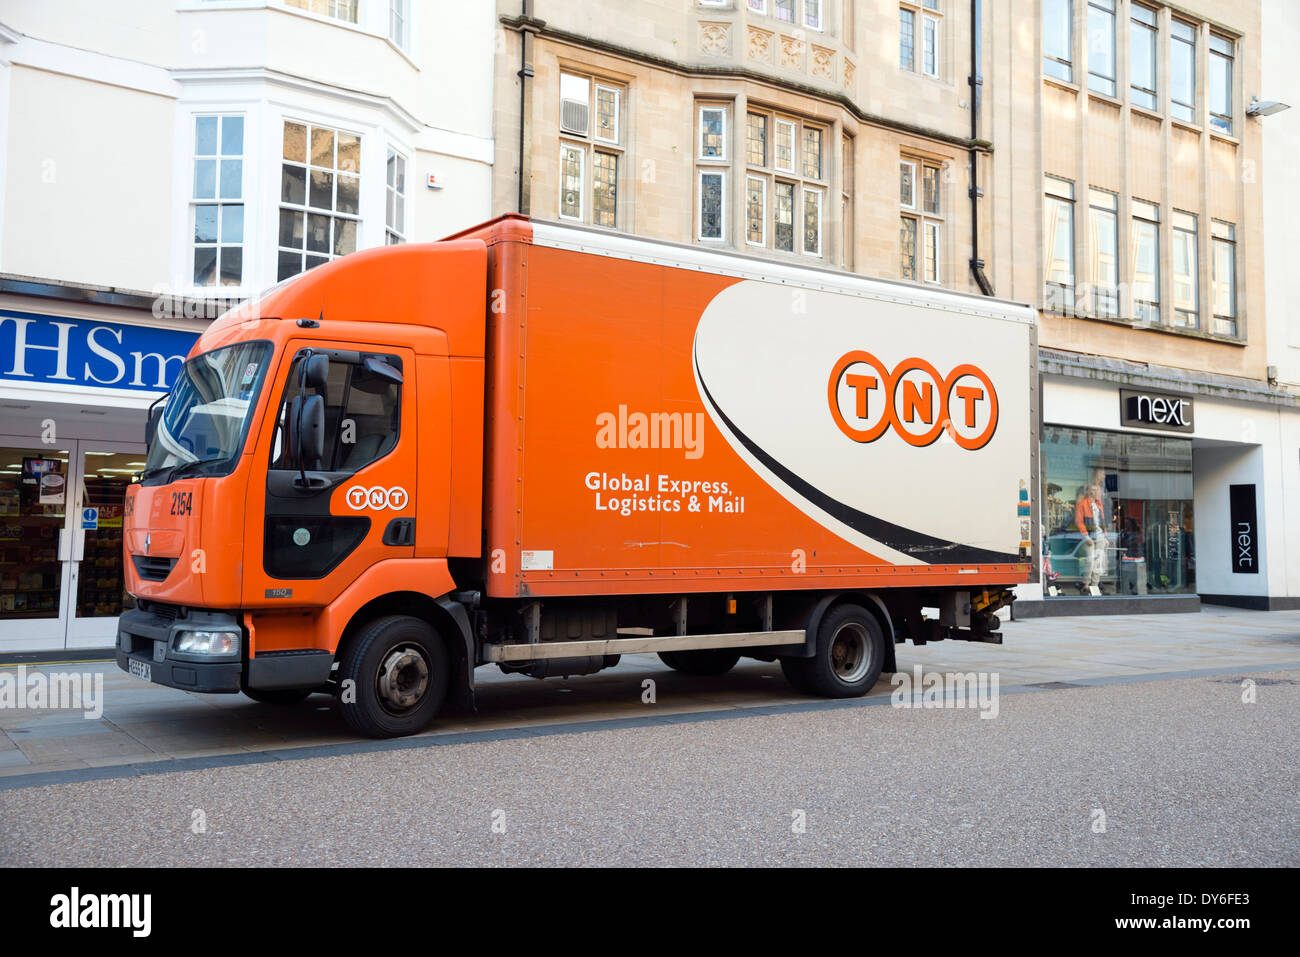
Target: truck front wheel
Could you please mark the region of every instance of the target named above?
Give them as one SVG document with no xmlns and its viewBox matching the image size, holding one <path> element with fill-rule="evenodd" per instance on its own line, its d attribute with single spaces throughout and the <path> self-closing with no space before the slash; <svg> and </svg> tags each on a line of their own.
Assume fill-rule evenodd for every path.
<svg viewBox="0 0 1300 957">
<path fill-rule="evenodd" d="M 834 608 L 824 617 L 818 630 L 816 652 L 812 658 L 781 658 L 781 665 L 787 679 L 797 690 L 825 697 L 842 698 L 865 695 L 875 685 L 881 673 L 887 650 L 884 633 L 877 619 L 863 607 L 852 604 L 843 604 Z"/>
<path fill-rule="evenodd" d="M 660 652 L 659 656 L 664 664 L 681 673 L 700 676 L 718 676 L 728 672 L 739 662 L 740 654 L 723 649 L 702 649 L 671 652 Z"/>
<path fill-rule="evenodd" d="M 449 656 L 441 637 L 426 621 L 409 616 L 385 616 L 363 627 L 351 641 L 340 662 L 338 674 L 342 715 L 353 730 L 366 736 L 386 738 L 412 734 L 426 727 L 443 704 L 449 681 Z"/>
</svg>

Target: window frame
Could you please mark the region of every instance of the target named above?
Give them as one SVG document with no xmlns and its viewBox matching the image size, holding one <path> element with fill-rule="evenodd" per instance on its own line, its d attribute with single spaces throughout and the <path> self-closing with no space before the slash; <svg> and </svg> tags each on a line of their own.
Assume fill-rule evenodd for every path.
<svg viewBox="0 0 1300 957">
<path fill-rule="evenodd" d="M 1173 325 L 1178 328 L 1199 330 L 1202 306 L 1199 284 L 1200 274 L 1199 241 L 1200 215 L 1175 208 L 1171 216 L 1171 227 L 1174 244 L 1171 253 L 1171 278 L 1174 294 L 1171 304 L 1173 312 Z M 1191 260 L 1189 264 L 1192 296 L 1192 309 L 1180 308 L 1177 289 L 1180 278 L 1178 262 L 1180 240 L 1185 243 L 1190 236 Z M 1180 219 L 1191 219 L 1192 229 L 1180 224 Z M 1189 322 L 1181 317 L 1192 316 L 1193 321 Z"/>
<path fill-rule="evenodd" d="M 601 228 L 610 229 L 617 229 L 619 218 L 618 213 L 619 191 L 619 169 L 621 165 L 621 154 L 613 150 L 592 147 L 591 155 L 590 172 L 591 184 L 591 225 Z M 608 223 L 598 222 L 596 218 L 598 214 L 597 201 L 597 172 L 600 165 L 597 157 L 607 157 L 613 161 L 613 174 L 611 186 L 613 193 L 613 200 L 611 212 L 612 222 Z"/>
<path fill-rule="evenodd" d="M 739 222 L 747 245 L 786 255 L 824 258 L 826 247 L 827 199 L 831 185 L 831 167 L 836 160 L 826 152 L 832 127 L 818 120 L 784 112 L 760 103 L 747 106 L 745 160 L 740 174 L 746 177 L 745 205 Z M 749 180 L 761 180 L 764 184 L 764 226 L 762 244 L 749 238 Z M 817 250 L 805 249 L 805 189 L 817 192 Z M 789 249 L 777 245 L 782 228 L 777 220 L 780 213 L 783 190 L 789 190 L 791 244 Z M 750 155 L 752 120 L 762 120 L 766 147 L 763 165 L 754 162 Z M 816 137 L 818 166 L 815 174 L 804 166 L 812 152 L 806 147 L 814 133 Z M 789 147 L 789 166 L 779 165 L 782 136 L 787 139 Z"/>
<path fill-rule="evenodd" d="M 300 254 L 302 267 L 293 276 L 301 275 L 311 269 L 363 248 L 364 206 L 361 193 L 366 179 L 360 168 L 360 158 L 365 156 L 367 136 L 364 132 L 356 132 L 340 125 L 325 125 L 287 113 L 279 116 L 280 144 L 277 168 L 279 173 L 279 198 L 276 205 L 276 270 L 277 282 L 289 277 L 280 275 L 280 258 L 285 253 Z M 303 215 L 303 247 L 296 250 L 281 243 L 281 215 L 286 211 Z M 333 136 L 333 166 L 329 169 L 312 164 L 312 134 L 317 130 L 329 131 Z M 311 175 L 313 170 L 329 172 L 332 178 L 331 195 L 333 207 L 328 209 L 311 205 Z M 306 130 L 305 142 L 306 156 L 304 163 L 284 157 L 284 136 L 288 125 L 303 126 Z M 309 249 L 311 215 L 322 215 L 330 217 L 330 239 L 328 252 L 322 253 Z M 283 199 L 284 174 L 286 165 L 304 169 L 304 195 L 302 205 Z M 340 174 L 357 177 L 357 209 L 355 214 L 338 210 Z M 341 136 L 353 137 L 357 140 L 358 167 L 355 173 L 338 166 L 339 140 Z M 338 220 L 355 222 L 355 245 L 349 252 L 336 253 L 337 239 L 336 224 Z M 306 265 L 309 257 L 324 260 L 311 266 Z"/>
<path fill-rule="evenodd" d="M 592 77 L 592 107 L 591 114 L 593 121 L 590 125 L 589 131 L 591 139 L 597 142 L 616 145 L 621 142 L 622 130 L 622 88 Z M 600 135 L 598 131 L 600 126 L 599 117 L 600 94 L 601 90 L 614 93 L 614 134 L 612 138 Z"/>
<path fill-rule="evenodd" d="M 1045 242 L 1050 238 L 1045 223 L 1042 234 L 1044 238 L 1044 269 L 1042 283 L 1044 302 L 1044 311 L 1053 311 L 1072 315 L 1075 310 L 1078 280 L 1077 245 L 1078 214 L 1077 205 L 1077 183 L 1062 177 L 1045 174 L 1043 188 L 1045 214 L 1050 203 L 1061 205 L 1068 212 L 1069 236 L 1068 247 L 1069 285 L 1050 279 L 1050 267 L 1058 261 L 1055 255 L 1056 233 L 1050 235 L 1052 245 L 1050 254 Z M 1061 287 L 1064 293 L 1064 299 L 1061 310 L 1053 310 L 1049 290 L 1054 287 Z"/>
<path fill-rule="evenodd" d="M 805 182 L 800 184 L 799 222 L 800 226 L 800 254 L 823 259 L 824 241 L 825 199 L 827 190 L 823 187 L 809 185 Z M 817 197 L 817 245 L 815 250 L 810 250 L 805 243 L 806 237 L 806 219 L 808 212 L 808 197 L 810 193 Z"/>
<path fill-rule="evenodd" d="M 1209 39 L 1207 54 L 1207 110 L 1211 129 L 1227 135 L 1234 135 L 1235 113 L 1234 107 L 1235 93 L 1236 42 L 1231 38 L 1212 32 Z M 1214 85 L 1216 60 L 1226 63 L 1224 75 L 1226 86 L 1227 113 L 1217 112 L 1214 107 L 1216 95 Z M 1228 46 L 1227 53 L 1216 47 L 1216 43 Z"/>
<path fill-rule="evenodd" d="M 1087 30 L 1089 46 L 1087 87 L 1089 91 L 1114 98 L 1118 91 L 1118 49 L 1117 34 L 1118 20 L 1116 0 L 1087 0 Z M 1094 67 L 1092 40 L 1096 30 L 1093 17 L 1109 19 L 1109 53 L 1110 75 L 1098 72 Z M 1094 84 L 1094 80 L 1103 85 L 1103 89 Z"/>
<path fill-rule="evenodd" d="M 1043 49 L 1041 69 L 1042 75 L 1061 81 L 1073 84 L 1076 58 L 1075 49 L 1074 0 L 1043 0 L 1045 10 L 1048 4 L 1064 4 L 1065 43 L 1070 59 L 1066 60 L 1048 53 L 1047 35 L 1048 17 L 1044 14 L 1040 31 L 1040 43 Z M 1048 64 L 1054 64 L 1061 68 L 1061 73 L 1052 72 Z"/>
<path fill-rule="evenodd" d="M 275 0 L 275 4 L 296 13 L 307 15 L 328 22 L 336 22 L 359 28 L 364 26 L 362 0 L 325 0 L 330 5 L 338 3 L 349 4 L 355 11 L 356 19 L 348 19 L 333 13 L 319 11 L 311 9 L 312 0 L 301 0 L 306 5 L 300 6 L 292 0 Z"/>
<path fill-rule="evenodd" d="M 729 136 L 729 107 L 724 104 L 699 104 L 697 112 L 697 120 L 698 124 L 696 135 L 697 149 L 696 162 L 711 163 L 723 164 L 729 162 L 727 149 Z M 720 134 L 721 150 L 718 156 L 708 156 L 704 154 L 705 144 L 704 140 L 705 134 L 704 116 L 706 112 L 719 114 L 722 120 Z"/>
<path fill-rule="evenodd" d="M 697 241 L 711 243 L 727 243 L 727 168 L 720 166 L 715 167 L 702 167 L 697 169 L 696 236 Z M 719 202 L 719 236 L 703 236 L 704 216 L 703 210 L 704 196 L 704 179 L 707 175 L 720 177 Z"/>
<path fill-rule="evenodd" d="M 746 114 L 746 165 L 768 168 L 769 155 L 771 145 L 769 133 L 769 114 L 747 109 Z M 761 161 L 756 164 L 750 154 L 750 148 L 753 143 L 752 133 L 754 128 L 751 120 L 756 118 L 762 121 L 762 154 Z"/>
<path fill-rule="evenodd" d="M 1169 56 L 1170 99 L 1169 112 L 1172 119 L 1187 123 L 1195 123 L 1197 118 L 1197 85 L 1198 71 L 1197 58 L 1199 54 L 1197 39 L 1197 27 L 1193 24 L 1172 16 L 1170 24 L 1168 50 Z M 1176 58 L 1173 51 L 1180 48 L 1176 44 L 1187 48 L 1189 68 L 1190 103 L 1176 98 L 1175 67 Z M 1191 33 L 1190 39 L 1175 32 L 1175 27 L 1183 27 Z"/>
<path fill-rule="evenodd" d="M 1238 248 L 1235 223 L 1211 219 L 1211 301 L 1212 330 L 1215 334 L 1240 338 L 1240 317 L 1238 276 L 1239 270 L 1237 262 Z M 1221 313 L 1218 308 L 1220 297 L 1219 293 L 1221 280 L 1219 273 L 1220 251 L 1226 249 L 1230 258 L 1228 280 L 1230 313 Z M 1231 329 L 1226 331 L 1221 326 L 1231 323 Z"/>
<path fill-rule="evenodd" d="M 572 222 L 585 223 L 587 180 L 587 144 L 580 141 L 560 139 L 559 173 L 557 180 L 559 190 L 557 208 L 558 218 Z M 576 216 L 564 212 L 565 203 L 563 197 L 566 190 L 565 183 L 565 156 L 567 150 L 577 154 L 579 160 L 578 181 L 578 212 Z"/>
<path fill-rule="evenodd" d="M 1134 1 L 1129 8 L 1129 95 L 1130 103 L 1143 109 L 1158 111 L 1160 106 L 1159 79 L 1159 64 L 1160 34 L 1158 13 L 1155 9 Z M 1133 56 L 1138 47 L 1134 38 L 1136 33 L 1140 33 L 1146 37 L 1148 43 L 1151 62 L 1151 88 L 1138 85 L 1135 81 L 1137 73 Z M 1134 98 L 1134 92 L 1150 98 L 1150 102 L 1137 102 Z M 1150 21 L 1141 18 L 1136 11 L 1144 11 L 1150 15 Z"/>
<path fill-rule="evenodd" d="M 773 251 L 797 256 L 800 243 L 798 238 L 799 222 L 798 192 L 800 184 L 787 178 L 776 177 L 773 181 L 772 219 Z M 777 246 L 778 236 L 778 224 L 776 218 L 779 209 L 780 187 L 788 187 L 790 198 L 790 249 L 784 249 Z"/>
<path fill-rule="evenodd" d="M 409 217 L 409 195 L 406 188 L 407 178 L 409 174 L 410 159 L 401 151 L 390 143 L 387 146 L 387 159 L 399 161 L 402 179 L 400 188 L 395 184 L 389 184 L 387 172 L 388 168 L 387 161 L 385 168 L 385 245 L 406 244 L 409 231 L 407 221 Z M 389 222 L 388 198 L 391 194 L 394 198 L 393 209 L 397 210 L 400 202 L 402 230 Z M 392 242 L 394 236 L 397 241 Z"/>
<path fill-rule="evenodd" d="M 799 125 L 797 121 L 778 116 L 774 116 L 773 128 L 774 132 L 771 162 L 771 168 L 777 172 L 786 174 L 792 177 L 799 177 Z M 779 151 L 779 131 L 782 126 L 790 130 L 790 163 L 788 167 L 782 166 L 778 163 Z"/>
<path fill-rule="evenodd" d="M 187 255 L 186 283 L 193 289 L 202 291 L 244 288 L 250 266 L 248 248 L 249 216 L 247 193 L 247 148 L 249 132 L 248 114 L 242 111 L 204 110 L 190 113 L 190 143 L 187 231 L 186 241 Z M 221 277 L 222 250 L 240 248 L 239 282 L 225 284 Z M 238 159 L 239 165 L 238 197 L 222 197 L 222 162 Z M 211 242 L 198 240 L 198 212 L 200 207 L 216 207 L 216 238 Z M 201 119 L 216 119 L 216 152 L 212 154 L 199 154 L 198 126 Z M 213 272 L 214 282 L 201 284 L 195 280 L 196 253 L 200 248 L 214 250 Z M 223 149 L 224 127 L 227 118 L 240 120 L 240 154 L 224 154 Z M 201 160 L 213 163 L 213 197 L 201 197 L 197 195 L 198 164 Z M 226 208 L 240 207 L 240 238 L 238 242 L 226 241 L 222 239 Z"/>
<path fill-rule="evenodd" d="M 818 32 L 824 32 L 825 10 L 825 0 L 803 0 L 803 11 L 802 24 L 804 28 Z M 810 21 L 810 13 L 812 9 L 816 9 L 816 23 Z"/>
<path fill-rule="evenodd" d="M 410 50 L 411 46 L 410 40 L 411 6 L 410 0 L 389 0 L 389 21 L 387 35 L 389 40 L 400 50 L 406 52 Z M 400 38 L 394 36 L 394 22 L 401 23 L 401 34 Z"/>
<path fill-rule="evenodd" d="M 900 6 L 899 27 L 899 69 L 908 72 L 916 73 L 916 43 L 917 11 L 908 6 Z M 904 22 L 910 22 L 907 40 L 904 40 Z M 906 52 L 906 61 L 903 60 Z"/>
<path fill-rule="evenodd" d="M 941 72 L 940 67 L 940 40 L 941 20 L 936 16 L 927 13 L 922 15 L 922 51 L 919 60 L 921 67 L 920 71 L 921 75 L 933 78 L 939 78 Z M 933 55 L 933 71 L 927 68 L 927 59 Z M 933 31 L 931 45 L 931 36 L 927 31 L 932 27 Z"/>
<path fill-rule="evenodd" d="M 1120 261 L 1119 226 L 1119 194 L 1114 191 L 1090 186 L 1088 191 L 1089 267 L 1088 283 L 1090 288 L 1091 313 L 1098 318 L 1119 318 Z M 1101 266 L 1101 259 L 1099 218 L 1110 217 L 1109 237 L 1112 241 L 1114 284 L 1103 285 L 1098 272 Z M 1104 290 L 1109 309 L 1104 311 L 1101 306 L 1101 295 Z M 1098 202 L 1099 197 L 1108 197 L 1109 205 Z"/>
<path fill-rule="evenodd" d="M 602 229 L 617 229 L 619 220 L 618 204 L 621 192 L 621 179 L 625 174 L 626 149 L 623 145 L 623 103 L 627 90 L 626 86 L 603 76 L 576 68 L 565 67 L 560 70 L 560 84 L 556 89 L 557 100 L 556 131 L 561 147 L 561 163 L 557 177 L 557 215 L 564 221 L 581 223 Z M 562 127 L 564 97 L 562 91 L 565 78 L 586 84 L 586 104 L 588 111 L 587 131 L 585 135 L 568 131 Z M 597 154 L 614 157 L 614 226 L 596 222 Z M 561 213 L 564 192 L 563 171 L 563 155 L 566 146 L 579 150 L 582 154 L 580 213 L 578 217 Z M 600 97 L 602 91 L 614 94 L 613 139 L 600 134 Z"/>
<path fill-rule="evenodd" d="M 767 177 L 757 176 L 747 173 L 746 178 L 745 241 L 747 245 L 766 249 L 768 235 L 767 224 L 768 205 L 767 200 Z M 761 189 L 760 196 L 760 238 L 756 241 L 750 239 L 749 231 L 750 215 L 749 205 L 750 199 L 749 188 L 751 183 L 758 183 Z"/>
<path fill-rule="evenodd" d="M 899 162 L 900 184 L 900 195 L 899 199 L 901 208 L 911 211 L 918 211 L 918 199 L 919 191 L 918 187 L 917 170 L 919 165 L 916 160 L 901 157 Z M 911 167 L 910 186 L 910 199 L 907 203 L 903 201 L 901 190 L 902 168 L 905 166 Z"/>
<path fill-rule="evenodd" d="M 902 221 L 911 220 L 910 234 L 913 241 L 912 276 L 907 276 L 903 264 L 902 234 L 900 230 L 900 247 L 899 254 L 900 276 L 906 280 L 934 285 L 942 283 L 942 247 L 944 223 L 942 177 L 944 160 L 903 154 L 899 159 L 899 216 Z M 928 173 L 934 173 L 934 208 L 930 209 L 925 192 L 925 184 Z M 910 168 L 910 205 L 903 200 L 902 190 L 904 166 Z M 932 232 L 935 240 L 932 248 L 930 241 Z"/>
<path fill-rule="evenodd" d="M 1130 245 L 1132 252 L 1132 266 L 1130 272 L 1130 287 L 1132 291 L 1132 312 L 1135 320 L 1155 325 L 1163 323 L 1162 308 L 1161 217 L 1159 204 L 1133 197 L 1130 201 Z M 1139 225 L 1149 228 L 1154 241 L 1152 260 L 1154 268 L 1153 284 L 1154 299 L 1139 299 L 1137 295 L 1137 285 L 1139 250 Z M 1143 307 L 1154 307 L 1154 319 Z M 1140 315 L 1146 311 L 1149 315 Z"/>
</svg>

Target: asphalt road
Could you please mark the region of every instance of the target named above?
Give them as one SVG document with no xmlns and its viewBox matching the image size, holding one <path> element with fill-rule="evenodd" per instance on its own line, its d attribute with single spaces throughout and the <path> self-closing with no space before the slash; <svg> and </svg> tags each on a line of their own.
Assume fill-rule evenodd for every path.
<svg viewBox="0 0 1300 957">
<path fill-rule="evenodd" d="M 408 749 L 124 777 L 0 792 L 0 864 L 9 865 L 836 865 L 1025 865 L 1260 866 L 1300 864 L 1300 671 L 1258 672 L 1255 703 L 1243 703 L 1239 676 L 1152 680 L 1001 695 L 998 717 L 984 720 L 975 710 L 904 710 L 876 700 L 847 707 L 772 714 L 731 712 L 682 716 L 670 724 L 590 730 L 554 728 L 539 733 L 450 744 L 431 737 Z"/>
</svg>

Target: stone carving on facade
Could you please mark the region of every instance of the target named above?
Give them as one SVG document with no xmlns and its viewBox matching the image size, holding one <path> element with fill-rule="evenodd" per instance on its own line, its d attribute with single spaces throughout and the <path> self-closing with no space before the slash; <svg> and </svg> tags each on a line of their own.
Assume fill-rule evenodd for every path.
<svg viewBox="0 0 1300 957">
<path fill-rule="evenodd" d="M 701 23 L 699 40 L 700 46 L 700 51 L 703 55 L 723 57 L 728 55 L 730 51 L 730 25 L 725 23 Z"/>
<path fill-rule="evenodd" d="M 855 73 L 856 67 L 852 62 L 846 59 L 844 62 L 844 84 L 847 90 L 852 91 L 854 87 Z"/>
<path fill-rule="evenodd" d="M 803 60 L 804 44 L 803 40 L 796 37 L 781 35 L 780 66 L 784 68 L 801 69 Z"/>
<path fill-rule="evenodd" d="M 812 49 L 812 64 L 811 71 L 814 76 L 818 76 L 833 80 L 834 50 L 814 45 Z"/>
<path fill-rule="evenodd" d="M 748 58 L 767 63 L 771 62 L 773 34 L 769 31 L 763 30 L 753 27 L 748 27 L 747 54 Z"/>
</svg>

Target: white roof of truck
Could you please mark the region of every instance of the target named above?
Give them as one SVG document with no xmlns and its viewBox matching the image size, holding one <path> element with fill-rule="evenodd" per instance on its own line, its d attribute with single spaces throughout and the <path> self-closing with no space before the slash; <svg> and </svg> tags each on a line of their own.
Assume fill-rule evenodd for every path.
<svg viewBox="0 0 1300 957">
<path fill-rule="evenodd" d="M 1035 325 L 1038 317 L 1031 305 L 899 280 L 872 278 L 823 265 L 787 263 L 728 250 L 636 237 L 572 224 L 530 220 L 535 245 L 766 282 L 844 294 Z"/>
</svg>

